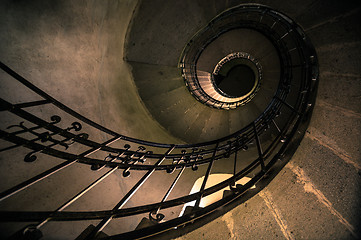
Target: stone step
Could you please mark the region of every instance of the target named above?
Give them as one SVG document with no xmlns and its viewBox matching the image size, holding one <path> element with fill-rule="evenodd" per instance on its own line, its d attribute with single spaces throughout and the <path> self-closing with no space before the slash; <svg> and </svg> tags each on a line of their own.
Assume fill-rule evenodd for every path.
<svg viewBox="0 0 361 240">
<path fill-rule="evenodd" d="M 89 234 L 95 229 L 95 226 L 91 224 L 92 225 L 90 225 L 74 240 L 82 240 L 86 239 Z M 109 236 L 102 231 L 101 230 L 95 239 L 100 239 L 108 237 Z"/>
<path fill-rule="evenodd" d="M 157 224 L 155 221 L 153 221 L 146 217 L 143 217 L 141 221 L 137 226 L 135 229 L 136 230 L 137 230 L 148 227 L 153 226 Z"/>
</svg>

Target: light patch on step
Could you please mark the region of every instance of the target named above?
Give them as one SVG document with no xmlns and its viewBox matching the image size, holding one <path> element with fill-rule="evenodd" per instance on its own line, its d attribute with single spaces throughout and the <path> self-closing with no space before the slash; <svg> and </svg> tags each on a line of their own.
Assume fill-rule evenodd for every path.
<svg viewBox="0 0 361 240">
<path fill-rule="evenodd" d="M 356 239 L 359 239 L 358 235 L 355 233 L 355 229 L 338 211 L 333 207 L 331 202 L 327 199 L 321 191 L 316 188 L 316 187 L 302 169 L 299 167 L 290 162 L 285 166 L 288 168 L 297 176 L 297 181 L 301 184 L 303 185 L 304 189 L 307 193 L 311 193 L 315 195 L 320 203 L 322 203 L 330 212 L 331 213 L 338 218 L 339 222 L 345 226 L 351 233 Z"/>
<path fill-rule="evenodd" d="M 284 219 L 280 211 L 274 203 L 271 195 L 269 191 L 265 189 L 259 193 L 259 195 L 265 202 L 267 206 L 271 211 L 277 223 L 280 227 L 283 234 L 287 240 L 293 240 L 295 239 L 289 230 L 285 220 Z"/>
<path fill-rule="evenodd" d="M 342 107 L 336 106 L 327 102 L 323 100 L 318 100 L 316 104 L 317 105 L 321 107 L 327 108 L 328 109 L 332 111 L 335 111 L 343 115 L 348 117 L 361 119 L 361 114 L 357 112 L 347 109 Z"/>
<path fill-rule="evenodd" d="M 225 222 L 227 227 L 230 232 L 231 235 L 230 240 L 236 240 L 237 238 L 233 231 L 234 231 L 234 219 L 232 217 L 232 213 L 230 212 L 226 214 L 221 218 L 224 222 Z"/>
<path fill-rule="evenodd" d="M 226 187 L 220 190 L 201 199 L 199 207 L 205 207 L 222 199 L 223 197 L 223 192 L 226 190 L 230 190 L 229 186 Z M 205 188 L 206 189 L 211 187 L 233 176 L 232 174 L 210 174 L 207 181 Z M 204 176 L 196 180 L 191 190 L 189 195 L 199 192 L 201 188 L 204 178 Z M 235 183 L 238 184 L 244 185 L 248 182 L 252 179 L 248 177 L 244 177 L 239 180 Z M 194 206 L 196 202 L 197 201 L 193 201 L 185 204 L 179 216 L 182 216 L 187 206 Z M 255 188 L 255 185 L 250 188 L 252 189 Z"/>
</svg>

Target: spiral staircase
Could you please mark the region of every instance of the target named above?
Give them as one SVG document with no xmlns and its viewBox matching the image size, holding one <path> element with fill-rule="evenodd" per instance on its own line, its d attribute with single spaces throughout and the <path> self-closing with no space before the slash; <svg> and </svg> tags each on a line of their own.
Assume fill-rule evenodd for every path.
<svg viewBox="0 0 361 240">
<path fill-rule="evenodd" d="M 0 7 L 1 29 L 1 135 L 0 234 L 3 239 L 136 239 L 143 238 L 166 239 L 179 237 L 183 239 L 356 239 L 360 238 L 360 128 L 361 112 L 359 56 L 361 5 L 356 1 L 321 1 L 309 0 L 292 2 L 272 1 L 246 3 L 242 1 L 96 1 L 83 3 L 67 1 L 42 2 L 4 1 Z M 247 85 L 247 91 L 237 90 Z M 249 76 L 240 80 L 239 75 Z"/>
</svg>

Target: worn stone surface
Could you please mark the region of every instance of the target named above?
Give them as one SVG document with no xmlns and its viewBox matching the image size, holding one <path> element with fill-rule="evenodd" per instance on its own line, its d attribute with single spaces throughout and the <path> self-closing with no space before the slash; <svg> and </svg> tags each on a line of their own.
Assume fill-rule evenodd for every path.
<svg viewBox="0 0 361 240">
<path fill-rule="evenodd" d="M 196 230 L 188 234 L 178 238 L 176 238 L 177 240 L 198 239 L 233 239 L 231 240 L 240 239 L 277 239 L 282 238 L 282 233 L 280 229 L 277 225 L 277 223 L 269 209 L 261 197 L 257 196 L 247 201 L 247 203 L 243 204 L 235 209 L 230 211 L 224 215 Z"/>
</svg>

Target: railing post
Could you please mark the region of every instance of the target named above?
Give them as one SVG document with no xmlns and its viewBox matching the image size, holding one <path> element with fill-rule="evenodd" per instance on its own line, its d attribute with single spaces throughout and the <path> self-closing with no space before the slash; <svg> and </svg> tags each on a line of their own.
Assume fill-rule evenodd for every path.
<svg viewBox="0 0 361 240">
<path fill-rule="evenodd" d="M 148 171 L 133 187 L 115 206 L 112 210 L 118 210 L 122 208 L 131 198 L 137 191 L 146 181 L 153 173 L 155 171 L 155 167 L 161 165 L 161 163 L 165 160 L 167 155 L 168 155 L 174 150 L 175 146 L 176 145 L 172 145 L 163 156 L 163 157 L 156 162 L 153 166 L 153 168 Z M 106 225 L 113 219 L 113 215 L 108 217 L 104 218 L 95 228 L 86 238 L 86 240 L 90 240 L 96 238 L 99 232 L 103 230 Z"/>
<path fill-rule="evenodd" d="M 263 153 L 260 141 L 256 127 L 256 123 L 254 122 L 253 121 L 253 126 L 255 137 L 258 153 L 262 171 L 265 172 L 265 166 L 264 162 Z"/>
<path fill-rule="evenodd" d="M 220 142 L 217 142 L 211 158 L 211 160 L 209 164 L 205 175 L 204 178 L 201 188 L 199 192 L 200 192 L 200 196 L 199 197 L 196 201 L 195 206 L 196 209 L 199 208 L 200 203 L 203 196 L 204 190 L 206 186 L 207 181 L 211 171 L 215 158 L 219 143 Z"/>
</svg>

